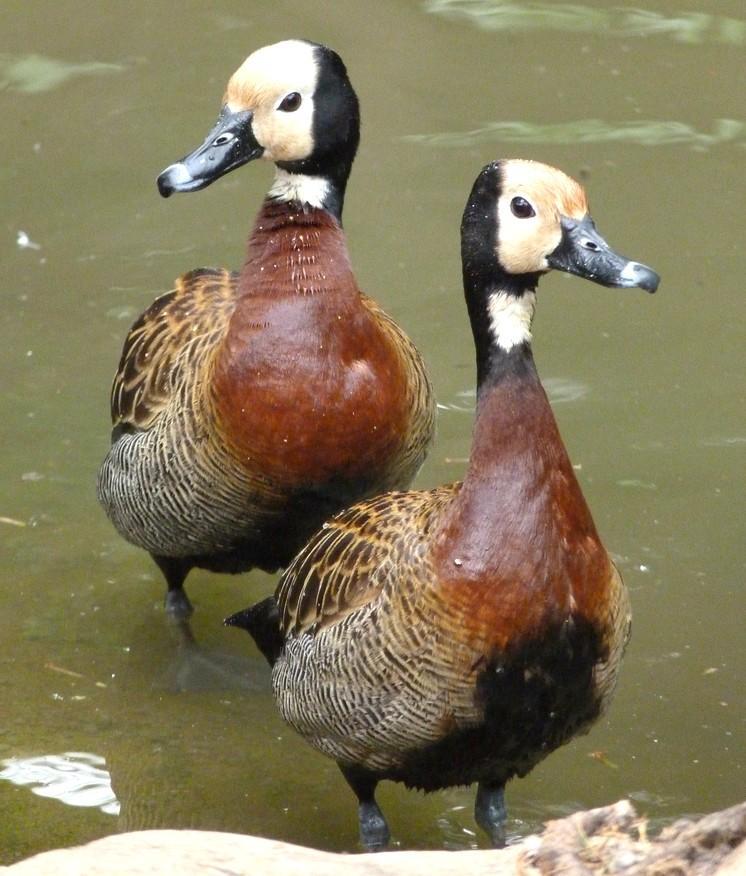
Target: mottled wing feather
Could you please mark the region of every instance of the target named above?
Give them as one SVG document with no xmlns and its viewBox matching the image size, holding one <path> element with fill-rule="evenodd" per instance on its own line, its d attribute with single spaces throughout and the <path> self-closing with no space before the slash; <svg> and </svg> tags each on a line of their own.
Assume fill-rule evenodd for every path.
<svg viewBox="0 0 746 876">
<path fill-rule="evenodd" d="M 397 570 L 414 562 L 424 547 L 431 522 L 452 498 L 457 485 L 449 485 L 435 490 L 387 493 L 353 506 L 327 522 L 298 555 L 281 578 L 276 594 L 282 630 L 286 636 L 324 628 L 340 621 L 356 609 L 368 604 L 397 578 Z"/>
<path fill-rule="evenodd" d="M 613 694 L 620 664 L 630 636 L 632 618 L 629 594 L 616 567 L 612 562 L 611 570 L 610 595 L 607 601 L 610 613 L 604 620 L 608 630 L 607 651 L 603 660 L 599 661 L 594 670 L 596 683 L 603 710 L 608 705 Z"/>
<path fill-rule="evenodd" d="M 216 269 L 199 269 L 179 277 L 173 290 L 157 298 L 133 325 L 126 339 L 111 393 L 111 413 L 114 426 L 127 425 L 146 430 L 168 405 L 189 369 L 185 360 L 196 360 L 215 345 L 224 334 L 235 306 L 238 274 Z"/>
</svg>

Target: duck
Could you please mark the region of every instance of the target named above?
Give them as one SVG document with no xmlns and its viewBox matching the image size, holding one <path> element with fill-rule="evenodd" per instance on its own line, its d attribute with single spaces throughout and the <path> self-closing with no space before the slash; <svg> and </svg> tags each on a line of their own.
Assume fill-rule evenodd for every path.
<svg viewBox="0 0 746 876">
<path fill-rule="evenodd" d="M 347 182 L 359 142 L 359 103 L 341 57 L 328 46 L 292 38 L 259 49 L 251 53 L 229 80 L 218 119 L 201 146 L 160 173 L 157 183 L 161 196 L 200 190 L 242 165 L 259 159 L 274 163 L 274 179 L 250 233 L 246 260 L 239 272 L 204 267 L 184 274 L 137 319 L 127 335 L 111 391 L 112 443 L 98 473 L 97 494 L 106 513 L 123 538 L 150 553 L 166 580 L 166 613 L 174 619 L 188 619 L 193 609 L 183 583 L 193 567 L 234 574 L 256 568 L 272 573 L 285 566 L 325 520 L 356 501 L 386 491 L 409 486 L 423 462 L 434 435 L 435 399 L 426 366 L 414 343 L 375 301 L 361 293 L 352 269 L 341 219 Z"/>
<path fill-rule="evenodd" d="M 426 792 L 477 782 L 474 817 L 496 847 L 505 843 L 505 785 L 512 777 L 524 776 L 554 749 L 589 729 L 610 703 L 630 629 L 631 615 L 628 592 L 598 534 L 538 374 L 532 352 L 532 327 L 539 279 L 550 270 L 563 271 L 608 287 L 658 289 L 659 277 L 651 268 L 617 254 L 596 229 L 581 185 L 558 169 L 531 160 L 505 159 L 489 163 L 476 178 L 462 217 L 461 244 L 464 292 L 476 350 L 477 404 L 470 456 L 463 481 L 426 490 L 390 492 L 356 504 L 323 525 L 281 576 L 275 594 L 226 619 L 226 624 L 247 630 L 271 665 L 273 694 L 281 715 L 312 747 L 335 760 L 357 799 L 360 840 L 369 851 L 387 846 L 391 832 L 374 795 L 379 782 L 389 779 Z"/>
</svg>

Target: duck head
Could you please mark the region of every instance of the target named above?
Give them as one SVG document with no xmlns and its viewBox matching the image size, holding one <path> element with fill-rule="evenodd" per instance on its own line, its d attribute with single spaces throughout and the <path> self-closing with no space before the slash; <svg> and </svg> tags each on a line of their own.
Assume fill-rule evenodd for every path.
<svg viewBox="0 0 746 876">
<path fill-rule="evenodd" d="M 478 381 L 488 372 L 495 358 L 527 349 L 531 341 L 531 326 L 536 300 L 535 289 L 542 274 L 554 269 L 583 277 L 604 286 L 625 288 L 638 287 L 654 293 L 661 279 L 653 270 L 616 252 L 598 232 L 591 218 L 585 193 L 581 185 L 557 169 L 537 162 L 524 160 L 502 160 L 487 165 L 477 177 L 466 205 L 462 222 L 462 262 L 465 294 L 477 351 Z"/>
<path fill-rule="evenodd" d="M 359 141 L 359 105 L 340 56 L 327 47 L 303 40 L 286 40 L 260 49 L 251 54 L 230 78 L 217 122 L 201 146 L 164 170 L 157 179 L 160 194 L 165 198 L 176 192 L 198 191 L 238 167 L 259 158 L 275 162 L 278 172 L 271 194 L 279 199 L 298 200 L 340 212 L 346 183 Z"/>
<path fill-rule="evenodd" d="M 636 287 L 655 293 L 660 281 L 658 274 L 644 264 L 631 260 L 615 251 L 599 233 L 590 215 L 585 191 L 580 184 L 556 168 L 534 161 L 513 159 L 494 162 L 484 168 L 475 183 L 466 206 L 462 223 L 462 253 L 466 280 L 473 286 L 474 280 L 501 282 L 506 292 L 535 288 L 539 276 L 553 269 L 580 276 L 607 287 L 631 288 Z"/>
</svg>

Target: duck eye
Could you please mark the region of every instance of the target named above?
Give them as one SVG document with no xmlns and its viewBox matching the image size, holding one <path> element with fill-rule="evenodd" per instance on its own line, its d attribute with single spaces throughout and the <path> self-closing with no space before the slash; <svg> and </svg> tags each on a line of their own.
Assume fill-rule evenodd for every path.
<svg viewBox="0 0 746 876">
<path fill-rule="evenodd" d="M 278 110 L 285 112 L 294 112 L 300 107 L 302 99 L 300 94 L 297 92 L 292 92 L 285 96 L 279 105 Z"/>
<path fill-rule="evenodd" d="M 226 132 L 219 135 L 213 142 L 212 146 L 220 146 L 224 145 L 234 139 L 235 135 L 230 132 Z"/>
<path fill-rule="evenodd" d="M 522 219 L 532 217 L 536 215 L 532 206 L 524 197 L 514 197 L 510 204 L 513 215 Z"/>
</svg>

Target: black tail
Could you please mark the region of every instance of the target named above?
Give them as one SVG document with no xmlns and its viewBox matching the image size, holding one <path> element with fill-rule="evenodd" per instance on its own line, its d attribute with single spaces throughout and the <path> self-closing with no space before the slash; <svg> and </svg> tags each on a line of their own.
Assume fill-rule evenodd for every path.
<svg viewBox="0 0 746 876">
<path fill-rule="evenodd" d="M 225 619 L 224 624 L 239 627 L 246 630 L 253 638 L 257 646 L 272 667 L 284 649 L 284 640 L 280 628 L 278 607 L 273 595 L 258 603 Z"/>
</svg>

